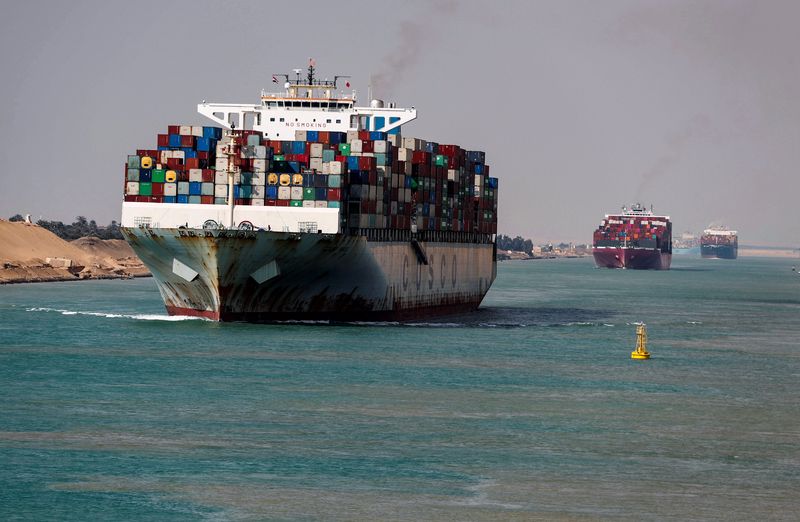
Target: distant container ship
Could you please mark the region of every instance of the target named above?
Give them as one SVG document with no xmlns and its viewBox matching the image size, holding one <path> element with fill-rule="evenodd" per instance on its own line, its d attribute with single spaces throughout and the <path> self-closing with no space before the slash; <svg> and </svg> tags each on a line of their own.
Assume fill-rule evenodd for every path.
<svg viewBox="0 0 800 522">
<path fill-rule="evenodd" d="M 606 215 L 598 228 L 594 231 L 593 244 L 593 255 L 597 266 L 603 268 L 620 268 L 666 270 L 670 268 L 672 252 L 672 226 L 669 216 L 659 216 L 639 204 L 635 204 L 629 209 L 623 206 L 622 213 Z"/>
<path fill-rule="evenodd" d="M 713 227 L 705 230 L 701 238 L 701 257 L 706 258 L 735 259 L 738 257 L 738 236 L 737 231 L 728 229 L 721 227 Z"/>
<path fill-rule="evenodd" d="M 700 238 L 689 232 L 685 232 L 678 238 L 674 238 L 673 243 L 673 254 L 680 255 L 689 255 L 696 256 L 700 254 Z"/>
</svg>

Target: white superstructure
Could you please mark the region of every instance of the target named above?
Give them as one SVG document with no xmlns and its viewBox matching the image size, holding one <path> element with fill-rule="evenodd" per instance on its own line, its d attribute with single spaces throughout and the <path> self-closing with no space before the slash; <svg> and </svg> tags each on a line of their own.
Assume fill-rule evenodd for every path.
<svg viewBox="0 0 800 522">
<path fill-rule="evenodd" d="M 301 69 L 294 69 L 295 79 L 285 74 L 273 75 L 274 82 L 284 79 L 284 91 L 276 93 L 262 91 L 260 105 L 246 104 L 204 103 L 198 104 L 198 112 L 225 128 L 251 129 L 262 132 L 265 137 L 272 140 L 295 140 L 295 131 L 301 130 L 345 132 L 361 130 L 390 132 L 415 119 L 417 115 L 415 108 L 397 108 L 392 104 L 385 108 L 383 100 L 372 100 L 369 107 L 357 107 L 355 89 L 348 94 L 338 91 L 338 83 L 348 77 L 336 75 L 332 81 L 315 79 L 315 63 L 310 59 L 306 78 L 301 78 Z"/>
</svg>

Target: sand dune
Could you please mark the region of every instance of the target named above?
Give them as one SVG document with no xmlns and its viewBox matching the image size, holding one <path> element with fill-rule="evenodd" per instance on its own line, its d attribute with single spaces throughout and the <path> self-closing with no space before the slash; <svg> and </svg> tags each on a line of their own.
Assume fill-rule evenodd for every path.
<svg viewBox="0 0 800 522">
<path fill-rule="evenodd" d="M 149 275 L 146 269 L 127 244 L 121 240 L 101 240 L 97 238 L 84 238 L 71 242 L 66 241 L 45 229 L 34 224 L 0 220 L 0 284 L 9 283 L 109 278 L 125 278 Z"/>
</svg>

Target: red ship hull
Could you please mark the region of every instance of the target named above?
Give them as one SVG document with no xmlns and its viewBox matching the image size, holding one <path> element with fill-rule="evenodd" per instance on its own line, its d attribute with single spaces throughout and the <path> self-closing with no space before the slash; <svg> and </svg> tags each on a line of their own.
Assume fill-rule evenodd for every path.
<svg viewBox="0 0 800 522">
<path fill-rule="evenodd" d="M 671 262 L 671 254 L 662 252 L 656 249 L 624 248 L 604 247 L 606 248 L 593 248 L 593 255 L 597 268 L 621 268 L 636 269 L 669 270 Z"/>
</svg>

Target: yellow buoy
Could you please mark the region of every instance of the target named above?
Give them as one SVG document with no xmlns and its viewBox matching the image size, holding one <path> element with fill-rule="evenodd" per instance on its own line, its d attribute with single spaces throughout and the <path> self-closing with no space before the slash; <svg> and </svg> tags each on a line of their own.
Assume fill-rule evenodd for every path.
<svg viewBox="0 0 800 522">
<path fill-rule="evenodd" d="M 637 337 L 636 348 L 631 354 L 631 359 L 650 359 L 650 354 L 647 350 L 646 346 L 647 342 L 647 335 L 645 325 L 646 324 L 642 323 L 637 326 Z"/>
</svg>

